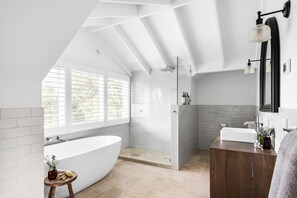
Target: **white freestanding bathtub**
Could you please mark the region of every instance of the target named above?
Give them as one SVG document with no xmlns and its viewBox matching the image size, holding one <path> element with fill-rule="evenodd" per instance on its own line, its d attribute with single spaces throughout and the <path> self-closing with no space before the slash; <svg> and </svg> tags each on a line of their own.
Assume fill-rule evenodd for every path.
<svg viewBox="0 0 297 198">
<path fill-rule="evenodd" d="M 75 171 L 78 175 L 77 179 L 72 183 L 74 193 L 78 192 L 98 181 L 104 177 L 111 171 L 115 164 L 119 155 L 121 146 L 121 138 L 116 136 L 95 136 L 97 137 L 92 137 L 75 140 L 61 143 L 47 146 L 45 146 L 44 151 L 44 155 L 55 155 L 57 159 L 62 161 L 57 165 L 57 169 L 69 170 Z M 69 197 L 67 186 L 65 186 L 57 187 L 56 190 L 55 197 L 60 198 Z M 48 197 L 49 187 L 45 187 L 45 197 Z M 48 167 L 45 163 L 45 175 L 47 176 Z"/>
</svg>

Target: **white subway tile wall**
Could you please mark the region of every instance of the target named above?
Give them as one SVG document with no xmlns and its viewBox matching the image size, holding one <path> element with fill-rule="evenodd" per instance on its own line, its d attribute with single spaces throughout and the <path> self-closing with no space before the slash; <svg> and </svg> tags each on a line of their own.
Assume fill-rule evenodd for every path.
<svg viewBox="0 0 297 198">
<path fill-rule="evenodd" d="M 296 128 L 297 126 L 297 109 L 296 109 L 279 108 L 279 113 L 275 113 L 259 112 L 258 110 L 258 115 L 261 116 L 261 122 L 265 125 L 263 126 L 268 126 L 272 128 L 275 128 L 275 149 L 277 152 L 283 139 L 287 132 L 283 131 L 283 128 Z M 259 107 L 256 108 L 259 109 Z"/>
<path fill-rule="evenodd" d="M 142 148 L 169 154 L 171 149 L 171 105 L 175 105 L 177 100 L 176 97 L 176 71 L 171 74 L 168 72 L 163 72 L 156 70 L 152 70 L 151 75 L 148 75 L 143 72 L 132 72 L 131 85 L 131 112 L 130 135 L 130 146 L 133 147 Z"/>
<path fill-rule="evenodd" d="M 43 161 L 43 138 L 44 134 L 43 119 L 43 108 L 2 108 L 0 111 L 0 197 L 25 197 L 31 198 L 34 197 L 43 197 L 44 192 L 43 191 L 44 168 Z"/>
</svg>

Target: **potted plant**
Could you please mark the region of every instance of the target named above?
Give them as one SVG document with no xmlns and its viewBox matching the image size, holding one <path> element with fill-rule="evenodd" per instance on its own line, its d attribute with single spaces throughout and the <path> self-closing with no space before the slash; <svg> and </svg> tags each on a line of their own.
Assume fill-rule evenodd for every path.
<svg viewBox="0 0 297 198">
<path fill-rule="evenodd" d="M 44 157 L 44 161 L 45 161 L 49 168 L 48 174 L 48 178 L 49 180 L 53 180 L 56 179 L 58 173 L 56 168 L 57 164 L 61 161 L 57 160 L 56 161 L 56 157 L 55 155 L 49 156 L 48 155 Z"/>
<path fill-rule="evenodd" d="M 262 127 L 264 126 L 262 125 L 259 130 L 258 133 L 258 140 L 260 144 L 263 148 L 264 149 L 271 149 L 272 147 L 272 139 L 274 142 L 274 137 L 275 133 L 274 128 L 264 127 L 266 128 Z"/>
</svg>

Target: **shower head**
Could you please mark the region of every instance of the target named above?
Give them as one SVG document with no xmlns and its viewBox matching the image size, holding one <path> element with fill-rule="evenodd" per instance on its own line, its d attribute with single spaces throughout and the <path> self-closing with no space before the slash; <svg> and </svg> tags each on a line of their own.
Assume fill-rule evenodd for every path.
<svg viewBox="0 0 297 198">
<path fill-rule="evenodd" d="M 168 66 L 167 64 L 166 68 L 160 70 L 166 72 L 168 71 L 172 73 L 173 71 L 174 69 L 175 71 L 175 67 L 173 66 Z"/>
</svg>

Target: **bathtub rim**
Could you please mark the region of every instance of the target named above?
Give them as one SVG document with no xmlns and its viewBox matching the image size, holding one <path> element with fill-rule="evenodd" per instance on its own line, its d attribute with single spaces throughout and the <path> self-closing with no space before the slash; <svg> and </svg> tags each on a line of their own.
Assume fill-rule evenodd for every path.
<svg viewBox="0 0 297 198">
<path fill-rule="evenodd" d="M 102 147 L 98 147 L 81 152 L 77 154 L 70 155 L 66 155 L 68 156 L 63 158 L 58 158 L 58 160 L 62 160 L 74 157 L 80 155 L 81 155 L 98 150 L 98 149 L 102 149 L 102 148 L 110 146 L 116 144 L 120 143 L 121 145 L 122 138 L 118 136 L 112 135 L 99 135 L 101 136 L 97 136 L 85 137 L 76 139 L 67 141 L 68 142 L 64 142 L 48 145 L 44 145 L 44 157 L 51 154 L 46 154 L 45 148 L 47 147 L 51 147 L 56 146 L 59 144 L 66 144 L 72 142 L 78 141 L 84 139 L 91 139 L 101 137 L 112 137 L 116 138 L 116 141 L 112 143 L 106 145 Z"/>
</svg>

